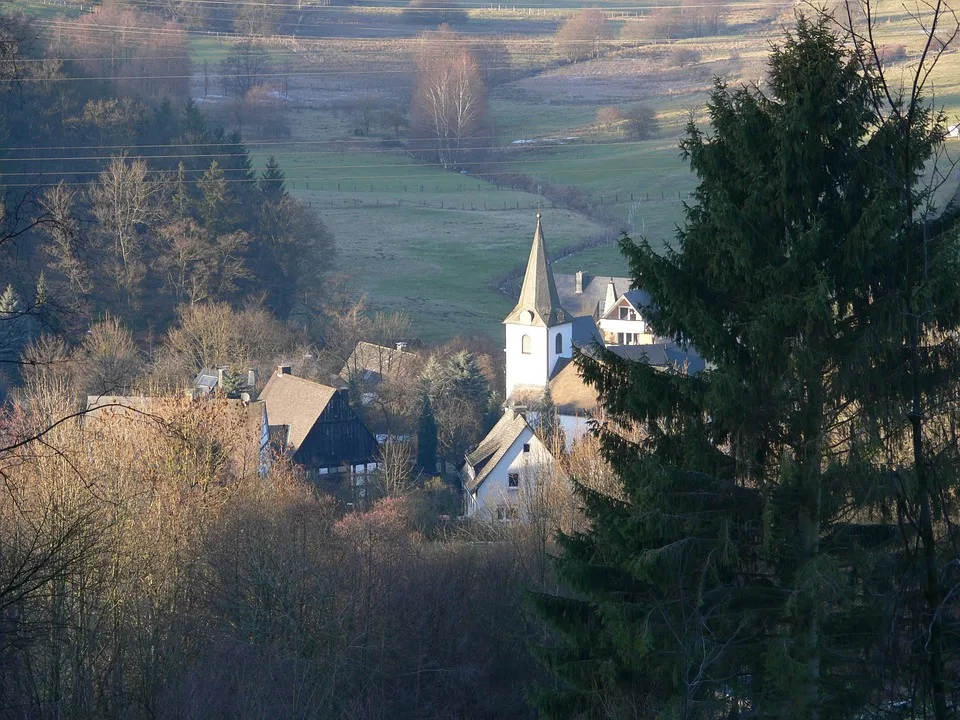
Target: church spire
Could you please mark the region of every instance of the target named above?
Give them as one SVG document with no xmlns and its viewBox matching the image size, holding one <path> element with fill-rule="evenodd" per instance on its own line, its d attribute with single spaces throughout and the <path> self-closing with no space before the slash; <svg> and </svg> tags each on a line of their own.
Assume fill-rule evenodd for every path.
<svg viewBox="0 0 960 720">
<path fill-rule="evenodd" d="M 550 327 L 571 321 L 571 316 L 562 308 L 556 288 L 554 277 L 548 261 L 541 221 L 541 216 L 538 211 L 536 228 L 518 303 L 504 321 L 506 323 L 516 323 Z"/>
</svg>

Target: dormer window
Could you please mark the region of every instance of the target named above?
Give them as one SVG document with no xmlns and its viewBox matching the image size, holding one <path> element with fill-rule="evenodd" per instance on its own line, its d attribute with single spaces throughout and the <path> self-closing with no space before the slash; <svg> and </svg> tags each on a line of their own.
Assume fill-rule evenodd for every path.
<svg viewBox="0 0 960 720">
<path fill-rule="evenodd" d="M 526 310 L 522 315 L 523 320 L 528 324 L 532 324 L 534 320 L 534 314 L 531 310 Z"/>
<path fill-rule="evenodd" d="M 532 340 L 530 336 L 525 334 L 521 339 L 521 354 L 531 354 L 532 350 Z"/>
<path fill-rule="evenodd" d="M 555 339 L 555 352 L 558 356 L 563 353 L 563 339 L 561 333 L 557 333 Z"/>
</svg>

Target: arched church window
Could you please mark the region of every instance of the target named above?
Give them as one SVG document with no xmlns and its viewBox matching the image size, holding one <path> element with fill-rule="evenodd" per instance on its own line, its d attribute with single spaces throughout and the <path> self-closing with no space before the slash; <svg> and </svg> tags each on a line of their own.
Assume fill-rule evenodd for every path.
<svg viewBox="0 0 960 720">
<path fill-rule="evenodd" d="M 524 321 L 528 324 L 532 324 L 534 320 L 534 312 L 527 310 L 522 315 Z"/>
<path fill-rule="evenodd" d="M 532 350 L 532 341 L 530 336 L 525 334 L 521 339 L 521 352 L 524 354 L 531 354 Z"/>
<path fill-rule="evenodd" d="M 563 341 L 561 333 L 557 333 L 555 339 L 555 352 L 558 356 L 563 353 Z"/>
</svg>

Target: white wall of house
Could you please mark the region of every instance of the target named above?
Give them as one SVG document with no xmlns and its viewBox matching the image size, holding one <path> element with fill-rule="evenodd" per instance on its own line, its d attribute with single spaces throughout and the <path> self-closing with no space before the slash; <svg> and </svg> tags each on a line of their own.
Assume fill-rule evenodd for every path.
<svg viewBox="0 0 960 720">
<path fill-rule="evenodd" d="M 600 318 L 597 324 L 604 337 L 604 341 L 609 344 L 650 344 L 654 343 L 654 338 L 638 310 L 634 308 L 626 297 L 621 297 L 614 306 Z"/>
<path fill-rule="evenodd" d="M 564 434 L 565 446 L 565 450 L 569 452 L 572 448 L 572 445 L 590 432 L 589 417 L 585 415 L 567 415 L 558 413 L 557 417 Z M 539 413 L 535 411 L 528 411 L 524 414 L 530 426 L 535 426 L 539 418 Z"/>
<path fill-rule="evenodd" d="M 584 416 L 559 414 L 558 419 L 564 433 L 565 443 L 565 449 L 569 452 L 575 442 L 581 439 L 590 432 L 589 418 Z"/>
<path fill-rule="evenodd" d="M 523 520 L 526 515 L 524 504 L 525 494 L 537 479 L 543 480 L 546 475 L 553 472 L 554 459 L 530 428 L 526 428 L 517 438 L 476 491 L 467 495 L 465 512 L 468 517 L 489 520 Z M 511 488 L 511 476 L 516 476 L 516 486 Z M 529 446 L 529 452 L 524 452 L 524 446 Z"/>
<path fill-rule="evenodd" d="M 542 387 L 546 384 L 558 360 L 563 357 L 572 357 L 572 323 L 566 323 L 549 328 L 511 323 L 505 326 L 506 343 L 505 352 L 506 380 L 506 397 L 509 397 L 517 385 L 526 385 Z M 529 353 L 523 353 L 523 336 L 530 336 Z M 561 353 L 556 352 L 556 339 L 559 334 L 561 341 Z"/>
</svg>

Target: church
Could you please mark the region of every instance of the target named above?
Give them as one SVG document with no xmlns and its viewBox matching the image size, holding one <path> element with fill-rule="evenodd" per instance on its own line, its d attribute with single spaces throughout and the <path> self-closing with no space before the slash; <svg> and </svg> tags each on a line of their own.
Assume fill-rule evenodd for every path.
<svg viewBox="0 0 960 720">
<path fill-rule="evenodd" d="M 656 337 L 642 317 L 651 300 L 643 291 L 630 289 L 631 281 L 627 278 L 604 279 L 582 273 L 554 276 L 548 256 L 541 217 L 539 213 L 518 302 L 505 319 L 505 399 L 504 416 L 461 465 L 467 515 L 503 519 L 520 519 L 517 508 L 523 488 L 554 459 L 534 433 L 537 410 L 548 386 L 568 446 L 590 430 L 589 421 L 598 417 L 600 409 L 596 391 L 584 382 L 572 357 L 575 346 L 584 351 L 600 346 L 630 360 L 644 361 L 658 367 L 692 373 L 703 370 L 704 362 L 692 349 L 684 348 L 671 341 Z"/>
</svg>

